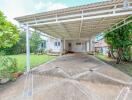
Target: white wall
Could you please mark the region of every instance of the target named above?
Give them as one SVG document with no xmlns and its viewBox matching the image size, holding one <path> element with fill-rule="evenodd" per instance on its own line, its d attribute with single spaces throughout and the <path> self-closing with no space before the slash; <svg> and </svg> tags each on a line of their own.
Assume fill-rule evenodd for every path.
<svg viewBox="0 0 132 100">
<path fill-rule="evenodd" d="M 86 52 L 87 48 L 86 49 L 87 45 L 86 47 L 86 41 L 80 40 L 68 40 L 67 39 L 66 43 L 65 47 L 66 45 L 66 50 L 69 51 L 68 44 L 69 43 L 73 44 L 72 45 L 71 51 L 76 52 Z M 77 45 L 76 43 L 81 43 L 81 45 Z"/>
<path fill-rule="evenodd" d="M 53 52 L 60 52 L 61 50 L 61 40 L 59 39 L 48 38 L 47 43 L 47 50 L 51 50 Z M 60 42 L 60 46 L 55 46 L 55 42 Z"/>
<path fill-rule="evenodd" d="M 64 52 L 66 50 L 66 51 L 69 51 L 68 44 L 69 43 L 73 44 L 72 45 L 71 51 L 76 52 L 85 52 L 90 51 L 91 48 L 90 47 L 89 48 L 90 44 L 89 40 L 65 40 L 65 45 L 64 45 L 64 43 L 63 39 L 62 41 L 59 39 L 48 38 L 47 41 L 47 49 L 45 50 L 51 50 L 53 52 L 61 52 L 63 50 Z M 55 46 L 55 42 L 60 42 L 60 46 Z M 81 43 L 81 45 L 77 45 L 77 43 Z M 65 50 L 64 49 L 64 47 L 65 46 Z"/>
</svg>

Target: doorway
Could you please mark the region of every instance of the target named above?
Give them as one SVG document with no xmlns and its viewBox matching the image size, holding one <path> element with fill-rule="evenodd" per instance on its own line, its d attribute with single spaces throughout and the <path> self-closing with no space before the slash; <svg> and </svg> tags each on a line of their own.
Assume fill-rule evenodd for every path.
<svg viewBox="0 0 132 100">
<path fill-rule="evenodd" d="M 72 43 L 70 41 L 68 44 L 68 53 L 71 53 L 72 51 Z"/>
</svg>

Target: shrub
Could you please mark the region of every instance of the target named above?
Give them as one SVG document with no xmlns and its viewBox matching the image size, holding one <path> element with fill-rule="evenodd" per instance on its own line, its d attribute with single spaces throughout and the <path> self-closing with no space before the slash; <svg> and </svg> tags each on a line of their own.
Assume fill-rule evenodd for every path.
<svg viewBox="0 0 132 100">
<path fill-rule="evenodd" d="M 8 78 L 11 80 L 13 79 L 13 73 L 16 73 L 17 71 L 17 66 L 16 59 L 4 56 L 0 56 L 0 63 L 1 61 L 0 66 L 0 77 L 1 79 Z"/>
</svg>

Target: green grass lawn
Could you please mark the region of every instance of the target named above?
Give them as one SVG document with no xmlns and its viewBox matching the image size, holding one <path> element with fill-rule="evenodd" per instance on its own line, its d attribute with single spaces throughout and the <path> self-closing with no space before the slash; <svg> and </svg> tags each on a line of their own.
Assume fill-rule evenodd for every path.
<svg viewBox="0 0 132 100">
<path fill-rule="evenodd" d="M 31 68 L 33 68 L 37 66 L 47 62 L 56 58 L 56 56 L 42 55 L 35 55 L 31 54 L 30 57 Z M 17 62 L 18 69 L 21 73 L 22 72 L 25 70 L 26 62 L 26 55 L 24 54 L 20 54 L 22 55 L 11 55 L 8 57 L 15 58 L 16 58 Z"/>
<path fill-rule="evenodd" d="M 96 54 L 95 56 L 101 60 L 109 64 L 123 72 L 130 76 L 132 76 L 132 62 L 121 62 L 120 64 L 116 64 L 116 60 L 110 58 L 101 54 Z"/>
</svg>

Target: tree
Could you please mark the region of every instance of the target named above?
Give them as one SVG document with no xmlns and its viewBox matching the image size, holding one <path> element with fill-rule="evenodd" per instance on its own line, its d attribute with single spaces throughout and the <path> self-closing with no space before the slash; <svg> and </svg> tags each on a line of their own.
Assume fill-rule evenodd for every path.
<svg viewBox="0 0 132 100">
<path fill-rule="evenodd" d="M 16 44 L 11 47 L 6 48 L 2 48 L 1 51 L 4 51 L 4 53 L 9 55 L 12 54 L 17 54 L 26 53 L 26 33 L 24 31 L 20 31 L 19 36 L 19 40 Z"/>
<path fill-rule="evenodd" d="M 39 34 L 35 32 L 33 32 L 31 37 L 30 42 L 31 52 L 36 52 L 36 50 L 37 50 L 40 43 L 41 43 L 42 39 L 41 39 Z"/>
<path fill-rule="evenodd" d="M 121 60 L 129 61 L 130 59 L 130 48 L 132 45 L 132 23 L 130 23 L 128 24 L 123 26 L 111 32 L 106 32 L 105 35 L 105 39 L 108 45 L 109 43 L 110 47 L 110 50 L 112 53 L 115 52 L 117 53 L 116 57 L 117 61 L 117 64 L 120 63 Z"/>
<path fill-rule="evenodd" d="M 11 47 L 7 48 L 1 49 L 7 54 L 19 54 L 26 53 L 26 32 L 22 31 L 20 31 L 19 41 L 14 45 L 10 48 Z M 33 53 L 37 51 L 35 50 L 37 50 L 40 43 L 41 43 L 41 39 L 39 34 L 35 32 L 33 32 L 31 33 L 30 42 L 30 51 Z"/>
<path fill-rule="evenodd" d="M 16 26 L 14 25 L 10 22 L 6 20 L 6 18 L 0 10 L 0 48 L 4 48 L 11 47 L 15 44 L 16 44 L 16 43 L 19 39 L 19 32 Z"/>
</svg>

